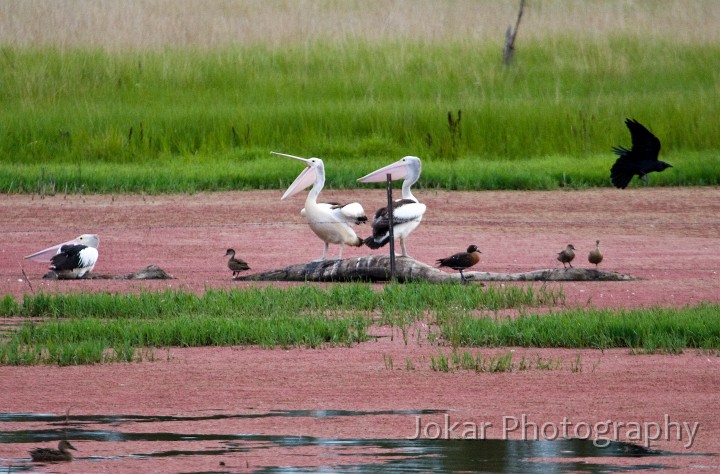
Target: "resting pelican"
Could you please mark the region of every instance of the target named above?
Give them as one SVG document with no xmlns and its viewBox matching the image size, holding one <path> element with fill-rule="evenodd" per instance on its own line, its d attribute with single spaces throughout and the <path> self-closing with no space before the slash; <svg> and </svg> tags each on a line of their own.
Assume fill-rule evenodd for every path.
<svg viewBox="0 0 720 474">
<path fill-rule="evenodd" d="M 344 244 L 360 247 L 364 240 L 358 237 L 353 229 L 352 224 L 359 224 L 367 221 L 364 210 L 360 204 L 355 202 L 344 205 L 333 203 L 318 203 L 317 198 L 323 188 L 325 180 L 325 174 L 323 161 L 315 157 L 308 159 L 282 153 L 270 152 L 274 154 L 291 158 L 304 162 L 306 167 L 298 176 L 281 198 L 281 201 L 300 192 L 312 184 L 312 188 L 307 197 L 301 215 L 306 218 L 311 229 L 325 244 L 321 260 L 326 260 L 329 244 L 340 244 L 338 259 L 342 259 Z"/>
<path fill-rule="evenodd" d="M 421 172 L 421 161 L 418 157 L 406 156 L 400 160 L 358 179 L 359 182 L 375 182 L 386 181 L 386 174 L 391 174 L 391 180 L 404 179 L 402 187 L 402 198 L 394 202 L 393 209 L 393 231 L 394 237 L 400 240 L 403 257 L 408 257 L 405 241 L 407 237 L 419 224 L 426 210 L 426 206 L 418 201 L 411 192 L 411 186 L 419 179 Z M 372 236 L 365 239 L 365 244 L 372 249 L 380 248 L 389 242 L 389 223 L 388 208 L 384 207 L 376 211 L 372 225 L 373 232 Z"/>
<path fill-rule="evenodd" d="M 55 271 L 60 276 L 66 278 L 81 278 L 87 273 L 92 271 L 98 259 L 98 253 L 99 237 L 94 234 L 84 234 L 70 241 L 58 244 L 25 257 L 23 258 L 41 262 L 51 262 L 50 269 Z"/>
</svg>

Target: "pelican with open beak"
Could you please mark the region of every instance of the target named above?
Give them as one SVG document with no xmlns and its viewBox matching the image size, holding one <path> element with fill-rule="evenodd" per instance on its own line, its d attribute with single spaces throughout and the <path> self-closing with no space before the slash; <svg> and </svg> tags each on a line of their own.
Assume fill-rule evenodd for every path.
<svg viewBox="0 0 720 474">
<path fill-rule="evenodd" d="M 421 172 L 421 161 L 418 157 L 406 156 L 400 160 L 358 179 L 359 182 L 384 182 L 387 178 L 387 174 L 391 174 L 391 180 L 403 179 L 402 192 L 402 198 L 393 203 L 393 231 L 394 237 L 400 240 L 403 257 L 408 257 L 406 246 L 406 238 L 419 224 L 426 210 L 426 206 L 418 201 L 411 192 L 411 186 L 419 179 Z M 371 249 L 376 249 L 386 245 L 389 241 L 390 232 L 388 208 L 384 207 L 376 211 L 372 225 L 373 232 L 372 236 L 365 239 L 364 243 Z"/>
<path fill-rule="evenodd" d="M 45 249 L 24 257 L 26 259 L 41 262 L 51 262 L 49 269 L 55 271 L 60 278 L 74 279 L 82 278 L 88 273 L 92 271 L 98 259 L 98 253 L 99 237 L 94 234 L 83 234 L 74 239 Z"/>
<path fill-rule="evenodd" d="M 326 260 L 329 244 L 340 244 L 338 259 L 342 259 L 344 244 L 361 247 L 364 241 L 357 236 L 352 226 L 368 221 L 361 204 L 355 202 L 343 205 L 336 203 L 318 203 L 317 198 L 323 188 L 325 180 L 325 173 L 323 160 L 315 157 L 308 159 L 282 153 L 270 152 L 277 155 L 292 158 L 303 162 L 306 167 L 298 176 L 282 196 L 281 201 L 299 193 L 309 186 L 313 185 L 305 201 L 305 206 L 300 213 L 306 219 L 311 229 L 325 244 L 321 260 Z"/>
</svg>

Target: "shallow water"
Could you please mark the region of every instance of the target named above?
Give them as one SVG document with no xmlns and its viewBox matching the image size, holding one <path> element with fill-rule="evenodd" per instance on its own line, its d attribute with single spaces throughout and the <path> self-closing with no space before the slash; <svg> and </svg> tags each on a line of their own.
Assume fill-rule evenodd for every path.
<svg viewBox="0 0 720 474">
<path fill-rule="evenodd" d="M 83 451 L 77 452 L 76 461 L 113 462 L 123 458 L 144 459 L 184 456 L 216 456 L 218 469 L 212 472 L 231 472 L 222 459 L 232 459 L 226 455 L 272 449 L 285 459 L 282 465 L 257 467 L 256 472 L 315 472 L 362 471 L 376 469 L 389 469 L 407 472 L 449 472 L 464 471 L 545 473 L 549 472 L 612 471 L 661 469 L 663 456 L 678 454 L 646 449 L 632 444 L 613 442 L 604 447 L 598 447 L 591 440 L 573 439 L 527 441 L 519 440 L 405 439 L 340 439 L 299 436 L 211 433 L 193 434 L 191 428 L 199 422 L 216 420 L 279 417 L 333 418 L 338 417 L 399 415 L 412 419 L 417 416 L 444 413 L 436 410 L 365 411 L 323 410 L 297 410 L 247 414 L 205 414 L 197 416 L 88 415 L 72 416 L 49 414 L 0 413 L 0 425 L 11 423 L 16 427 L 28 423 L 28 429 L 0 430 L 0 443 L 27 443 L 26 451 L 38 445 L 53 446 L 61 439 L 69 439 L 79 448 L 84 440 L 107 443 L 131 442 L 147 450 L 116 456 L 93 456 Z M 29 458 L 0 458 L 0 467 L 11 471 L 36 469 Z M 619 466 L 611 465 L 610 459 L 652 457 L 658 462 Z M 187 423 L 187 432 L 164 432 L 159 425 L 168 421 L 176 428 Z M 307 454 L 300 454 L 299 448 L 311 448 L 317 462 L 309 467 Z M 170 443 L 183 449 L 153 450 L 153 444 L 159 448 L 159 442 Z M 150 430 L 137 431 L 138 424 L 146 424 Z M 287 458 L 298 460 L 298 466 L 288 465 Z M 353 462 L 342 461 L 351 457 Z"/>
</svg>

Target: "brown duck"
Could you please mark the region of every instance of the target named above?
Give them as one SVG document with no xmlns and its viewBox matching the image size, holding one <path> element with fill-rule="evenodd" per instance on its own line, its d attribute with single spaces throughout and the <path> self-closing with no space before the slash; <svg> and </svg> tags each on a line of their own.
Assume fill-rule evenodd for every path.
<svg viewBox="0 0 720 474">
<path fill-rule="evenodd" d="M 227 265 L 229 269 L 233 272 L 233 278 L 239 273 L 250 269 L 249 265 L 243 260 L 235 258 L 235 253 L 236 253 L 234 249 L 227 249 L 225 256 L 230 256 Z"/>
<path fill-rule="evenodd" d="M 461 278 L 463 282 L 467 281 L 463 274 L 463 270 L 471 267 L 478 263 L 480 259 L 480 253 L 481 253 L 476 245 L 470 245 L 465 252 L 457 253 L 446 258 L 439 259 L 436 261 L 439 267 L 448 267 L 454 270 L 459 270 Z"/>
<path fill-rule="evenodd" d="M 61 440 L 58 444 L 58 449 L 46 448 L 37 448 L 30 451 L 32 461 L 39 462 L 70 461 L 73 459 L 73 454 L 68 450 L 77 450 L 69 441 Z"/>
<path fill-rule="evenodd" d="M 572 244 L 568 244 L 564 250 L 558 253 L 557 260 L 563 263 L 564 268 L 567 268 L 568 264 L 572 269 L 571 261 L 576 257 L 574 252 L 575 248 Z"/>
<path fill-rule="evenodd" d="M 589 262 L 597 267 L 598 264 L 602 262 L 603 258 L 603 256 L 599 248 L 599 240 L 596 240 L 596 246 L 594 249 L 589 252 L 588 259 Z"/>
</svg>

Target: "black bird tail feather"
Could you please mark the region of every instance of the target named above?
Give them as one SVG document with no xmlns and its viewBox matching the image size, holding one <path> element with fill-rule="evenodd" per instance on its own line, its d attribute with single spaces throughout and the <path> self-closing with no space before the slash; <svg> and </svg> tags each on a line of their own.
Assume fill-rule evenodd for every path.
<svg viewBox="0 0 720 474">
<path fill-rule="evenodd" d="M 384 237 L 379 240 L 380 241 L 376 240 L 373 236 L 369 236 L 371 237 L 367 237 L 364 241 L 364 244 L 371 249 L 375 250 L 380 248 L 387 244 L 389 240 L 389 237 Z"/>
</svg>

